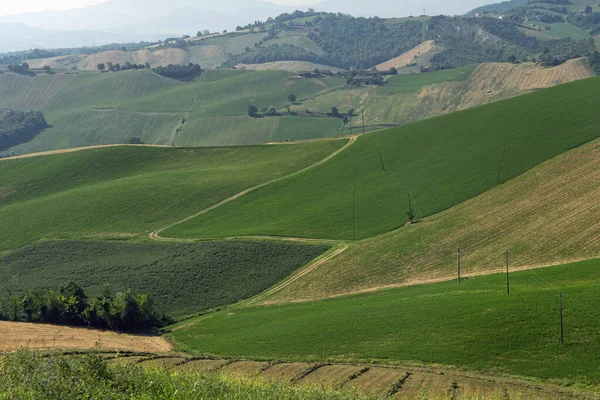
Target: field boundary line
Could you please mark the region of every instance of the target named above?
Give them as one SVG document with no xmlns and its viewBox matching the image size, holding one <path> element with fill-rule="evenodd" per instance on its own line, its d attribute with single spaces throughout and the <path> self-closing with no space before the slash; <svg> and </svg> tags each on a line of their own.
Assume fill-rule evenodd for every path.
<svg viewBox="0 0 600 400">
<path fill-rule="evenodd" d="M 287 179 L 303 173 L 325 163 L 344 151 L 352 145 L 356 140 L 357 136 L 352 136 L 344 146 L 329 155 L 323 159 L 305 168 L 287 175 L 269 181 L 244 190 L 211 206 L 189 216 L 154 231 L 149 234 L 149 238 L 153 240 L 177 240 L 177 238 L 169 238 L 160 236 L 160 233 L 177 225 L 181 224 L 215 209 L 241 197 L 244 195 L 264 187 Z"/>
</svg>

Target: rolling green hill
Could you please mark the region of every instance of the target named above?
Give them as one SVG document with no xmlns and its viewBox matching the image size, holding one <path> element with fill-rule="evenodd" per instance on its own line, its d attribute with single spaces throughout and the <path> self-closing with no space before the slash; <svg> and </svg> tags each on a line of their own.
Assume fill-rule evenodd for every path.
<svg viewBox="0 0 600 400">
<path fill-rule="evenodd" d="M 0 258 L 0 274 L 8 278 L 0 285 L 0 298 L 6 294 L 21 295 L 30 290 L 53 289 L 71 280 L 75 281 L 90 295 L 100 295 L 107 284 L 113 293 L 130 289 L 138 293 L 151 293 L 156 308 L 174 317 L 199 312 L 206 309 L 233 303 L 260 293 L 325 251 L 328 247 L 285 242 L 247 241 L 227 241 L 186 244 L 143 243 L 84 241 L 57 241 L 32 245 Z"/>
<path fill-rule="evenodd" d="M 484 106 L 361 137 L 347 150 L 319 167 L 289 179 L 262 188 L 203 215 L 167 230 L 163 236 L 184 237 L 214 237 L 242 235 L 272 235 L 355 240 L 377 235 L 397 228 L 406 224 L 409 198 L 419 218 L 435 214 L 462 202 L 513 178 L 542 162 L 598 137 L 600 118 L 595 117 L 593 105 L 598 97 L 600 78 L 591 78 Z"/>
<path fill-rule="evenodd" d="M 41 239 L 95 237 L 125 237 L 138 236 L 182 218 L 253 186 L 294 172 L 318 162 L 343 145 L 346 141 L 326 141 L 294 145 L 243 147 L 197 148 L 110 147 L 55 155 L 0 161 L 0 252 L 18 248 Z"/>
<path fill-rule="evenodd" d="M 23 76 L 10 73 L 0 75 L 0 92 L 7 94 L 0 99 L 0 108 L 43 110 L 51 127 L 31 141 L 12 148 L 9 152 L 20 154 L 66 148 L 115 143 L 125 143 L 128 138 L 139 137 L 144 143 L 175 145 L 238 145 L 337 136 L 341 119 L 308 118 L 300 123 L 311 129 L 300 129 L 281 115 L 259 119 L 247 117 L 247 104 L 254 104 L 259 108 L 272 106 L 280 108 L 289 103 L 288 96 L 293 93 L 301 100 L 343 85 L 344 80 L 334 78 L 305 80 L 292 78 L 292 73 L 280 71 L 208 71 L 195 81 L 186 83 L 162 77 L 149 71 L 124 71 L 116 73 L 59 73 L 52 75 Z"/>
<path fill-rule="evenodd" d="M 600 350 L 597 338 L 600 320 L 597 309 L 591 306 L 597 302 L 597 281 L 600 277 L 600 261 L 593 260 L 511 274 L 511 293 L 507 296 L 505 273 L 465 280 L 459 287 L 455 281 L 383 291 L 375 293 L 307 303 L 273 306 L 256 306 L 224 311 L 190 321 L 171 333 L 180 349 L 194 353 L 265 359 L 317 360 L 362 360 L 366 361 L 432 363 L 504 374 L 530 376 L 558 384 L 579 386 L 600 384 L 600 375 L 597 368 L 596 353 Z M 564 293 L 565 345 L 559 344 L 559 289 Z"/>
</svg>

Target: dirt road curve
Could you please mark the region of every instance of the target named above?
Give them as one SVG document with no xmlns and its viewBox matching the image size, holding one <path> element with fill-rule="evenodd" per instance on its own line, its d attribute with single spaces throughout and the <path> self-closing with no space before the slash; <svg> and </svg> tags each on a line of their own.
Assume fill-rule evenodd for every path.
<svg viewBox="0 0 600 400">
<path fill-rule="evenodd" d="M 133 145 L 125 144 L 110 144 L 106 145 L 102 145 L 82 147 L 65 149 L 55 150 L 35 153 L 31 153 L 12 157 L 4 158 L 0 158 L 0 161 L 5 160 L 11 160 L 41 156 L 60 154 L 70 153 L 80 151 L 92 149 L 102 148 L 117 147 L 127 146 L 146 147 L 171 147 L 173 146 L 163 145 L 131 144 Z"/>
</svg>

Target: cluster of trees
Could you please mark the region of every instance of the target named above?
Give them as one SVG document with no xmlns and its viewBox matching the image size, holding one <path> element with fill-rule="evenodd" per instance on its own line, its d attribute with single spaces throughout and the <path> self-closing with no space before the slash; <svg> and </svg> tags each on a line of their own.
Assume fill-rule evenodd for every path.
<svg viewBox="0 0 600 400">
<path fill-rule="evenodd" d="M 177 79 L 181 79 L 188 78 L 199 75 L 203 72 L 201 66 L 197 64 L 190 63 L 187 65 L 179 65 L 169 64 L 168 66 L 164 67 L 161 66 L 153 69 L 153 72 L 166 77 Z"/>
<path fill-rule="evenodd" d="M 134 64 L 127 62 L 122 65 L 119 63 L 114 64 L 111 62 L 105 63 L 99 63 L 96 68 L 102 72 L 109 71 L 117 72 L 118 71 L 133 70 L 146 69 L 150 69 L 151 67 L 149 63 L 141 64 Z"/>
<path fill-rule="evenodd" d="M 589 63 L 592 70 L 597 74 L 595 75 L 600 75 L 600 54 L 598 51 L 594 51 L 588 58 Z"/>
<path fill-rule="evenodd" d="M 600 13 L 593 12 L 590 6 L 587 13 L 581 14 L 572 13 L 567 17 L 567 21 L 572 24 L 580 28 L 589 30 L 592 35 L 600 34 Z"/>
<path fill-rule="evenodd" d="M 13 72 L 21 74 L 26 74 L 30 72 L 30 67 L 27 63 L 23 62 L 22 64 L 10 65 L 8 65 L 8 69 Z"/>
<path fill-rule="evenodd" d="M 15 321 L 21 321 L 78 326 L 87 326 L 97 328 L 128 332 L 139 332 L 150 331 L 173 322 L 171 318 L 158 314 L 150 296 L 143 294 L 135 294 L 130 290 L 123 292 L 119 292 L 114 295 L 106 287 L 103 293 L 95 297 L 88 297 L 82 288 L 73 282 L 69 282 L 55 290 L 40 290 L 30 291 L 22 296 L 11 295 L 0 297 L 0 319 Z"/>
<path fill-rule="evenodd" d="M 419 44 L 422 39 L 423 23 L 415 20 L 393 25 L 387 24 L 380 18 L 355 18 L 348 16 L 336 14 L 327 14 L 316 19 L 313 29 L 309 34 L 309 38 L 319 45 L 325 52 L 324 62 L 346 69 L 355 68 L 364 69 L 388 60 L 401 54 Z"/>
<path fill-rule="evenodd" d="M 22 143 L 28 142 L 48 126 L 46 121 L 42 112 L 31 111 L 27 112 L 10 110 L 12 111 L 0 112 L 0 150 L 4 150 Z"/>
</svg>

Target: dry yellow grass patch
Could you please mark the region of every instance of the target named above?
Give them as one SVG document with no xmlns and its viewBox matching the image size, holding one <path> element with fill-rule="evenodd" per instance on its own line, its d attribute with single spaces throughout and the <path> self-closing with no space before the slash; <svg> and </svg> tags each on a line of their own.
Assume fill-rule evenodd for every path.
<svg viewBox="0 0 600 400">
<path fill-rule="evenodd" d="M 463 249 L 462 272 L 465 277 L 499 272 L 503 271 L 503 251 L 508 248 L 511 253 L 511 270 L 528 269 L 600 257 L 600 140 L 596 140 L 546 162 L 516 178 L 479 196 L 441 213 L 384 235 L 359 242 L 339 256 L 321 265 L 307 276 L 302 277 L 272 296 L 269 302 L 303 301 L 383 288 L 453 279 L 455 275 L 455 255 L 457 247 Z"/>
<path fill-rule="evenodd" d="M 320 386 L 329 388 L 336 387 L 345 382 L 351 375 L 360 371 L 361 367 L 350 365 L 331 365 L 322 367 L 307 376 L 298 383 L 310 386 Z"/>
<path fill-rule="evenodd" d="M 239 361 L 228 365 L 219 370 L 219 374 L 220 373 L 230 376 L 239 378 L 250 377 L 257 374 L 261 371 L 261 368 L 265 367 L 268 363 L 264 362 L 250 361 Z"/>
<path fill-rule="evenodd" d="M 272 366 L 263 372 L 260 376 L 261 378 L 269 380 L 282 381 L 290 381 L 294 378 L 299 375 L 311 365 L 307 363 L 285 363 L 283 364 L 277 364 Z"/>
<path fill-rule="evenodd" d="M 40 324 L 21 323 L 0 321 L 0 351 L 13 351 L 21 348 L 38 349 L 83 350 L 113 350 L 160 353 L 172 350 L 172 345 L 162 337 L 121 334 L 113 332 Z"/>
<path fill-rule="evenodd" d="M 356 389 L 365 394 L 368 395 L 378 396 L 385 395 L 394 384 L 405 375 L 405 371 L 395 369 L 381 368 L 372 368 L 364 374 L 346 384 L 345 387 Z"/>
<path fill-rule="evenodd" d="M 422 56 L 434 50 L 434 41 L 430 40 L 424 42 L 410 50 L 397 57 L 380 64 L 376 66 L 377 70 L 382 71 L 386 71 L 393 67 L 399 69 L 405 67 L 414 61 L 415 58 Z"/>
<path fill-rule="evenodd" d="M 176 369 L 182 371 L 186 371 L 200 373 L 206 373 L 214 371 L 219 369 L 229 361 L 225 360 L 210 360 L 196 360 L 190 361 L 176 367 Z"/>
<path fill-rule="evenodd" d="M 271 62 L 260 64 L 239 64 L 235 67 L 239 69 L 256 70 L 280 70 L 292 72 L 311 71 L 315 69 L 324 70 L 329 70 L 334 73 L 343 71 L 342 69 L 335 67 L 303 61 L 279 61 L 275 62 Z"/>
</svg>

